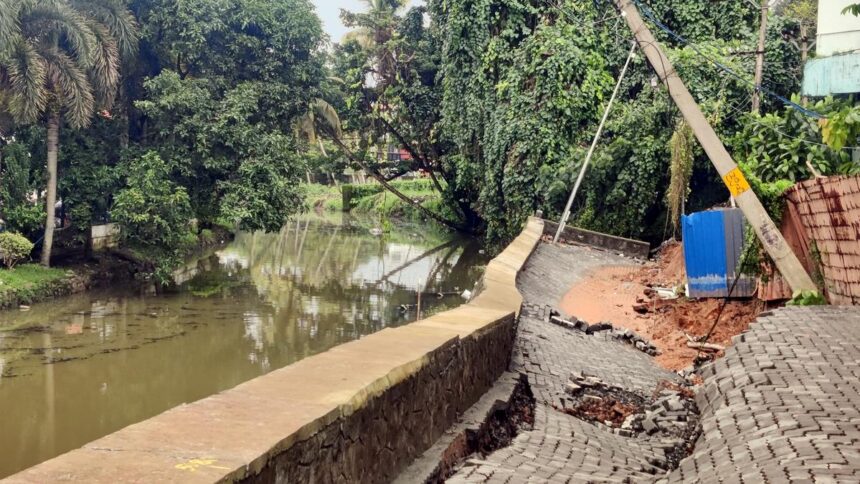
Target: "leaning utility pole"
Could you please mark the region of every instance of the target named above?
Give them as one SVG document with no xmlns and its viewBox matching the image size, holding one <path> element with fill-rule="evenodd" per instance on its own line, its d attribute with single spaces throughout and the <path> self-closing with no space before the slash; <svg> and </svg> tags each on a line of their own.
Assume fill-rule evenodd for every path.
<svg viewBox="0 0 860 484">
<path fill-rule="evenodd" d="M 632 0 L 614 0 L 616 4 L 652 66 L 666 86 L 671 96 L 740 208 L 780 272 L 794 291 L 817 289 L 812 280 L 788 245 L 781 233 L 769 216 L 742 173 L 703 114 L 692 96 L 644 22 Z"/>
<path fill-rule="evenodd" d="M 761 96 L 760 92 L 762 84 L 765 48 L 767 26 L 769 7 L 769 0 L 762 0 L 761 5 L 761 16 L 758 46 L 756 54 L 756 58 L 754 84 L 754 91 L 752 97 L 752 112 L 756 114 L 760 113 L 760 101 Z"/>
</svg>

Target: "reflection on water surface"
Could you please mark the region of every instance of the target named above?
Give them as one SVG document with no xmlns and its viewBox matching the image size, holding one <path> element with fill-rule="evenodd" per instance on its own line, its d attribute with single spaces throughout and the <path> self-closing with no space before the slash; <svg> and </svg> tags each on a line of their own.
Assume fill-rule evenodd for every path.
<svg viewBox="0 0 860 484">
<path fill-rule="evenodd" d="M 192 261 L 176 271 L 178 290 L 157 296 L 122 286 L 34 305 L 29 312 L 0 312 L 0 478 L 183 403 L 197 400 L 336 345 L 388 327 L 413 322 L 418 292 L 422 293 L 422 313 L 436 311 L 463 303 L 457 294 L 474 286 L 486 262 L 475 241 L 445 233 L 429 233 L 426 227 L 397 227 L 383 238 L 371 236 L 368 227 L 350 219 L 342 223 L 309 216 L 293 222 L 276 234 L 242 233 L 226 247 Z"/>
</svg>

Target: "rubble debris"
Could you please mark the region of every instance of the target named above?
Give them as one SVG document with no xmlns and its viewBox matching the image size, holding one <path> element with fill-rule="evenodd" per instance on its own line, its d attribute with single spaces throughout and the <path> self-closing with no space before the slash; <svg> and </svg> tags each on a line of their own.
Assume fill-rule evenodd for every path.
<svg viewBox="0 0 860 484">
<path fill-rule="evenodd" d="M 613 325 L 607 322 L 600 322 L 589 326 L 585 333 L 590 335 L 598 332 L 607 331 L 614 329 Z"/>
<path fill-rule="evenodd" d="M 564 406 L 558 410 L 593 423 L 599 423 L 615 429 L 622 429 L 623 424 L 630 416 L 641 412 L 646 400 L 642 395 L 624 390 L 620 387 L 604 383 L 601 379 L 586 372 L 575 372 L 570 376 L 570 381 L 565 387 L 566 398 L 562 400 Z M 632 435 L 632 431 L 628 433 Z"/>
<path fill-rule="evenodd" d="M 574 372 L 565 388 L 566 398 L 560 411 L 592 423 L 609 427 L 616 434 L 627 437 L 642 435 L 658 439 L 666 444 L 667 463 L 654 464 L 662 468 L 668 463 L 670 469 L 690 453 L 701 431 L 698 409 L 692 389 L 667 381 L 661 382 L 649 398 L 614 385 L 607 384 L 595 376 L 582 372 Z"/>
<path fill-rule="evenodd" d="M 643 352 L 651 356 L 657 356 L 661 354 L 657 347 L 649 341 L 638 334 L 634 331 L 627 329 L 614 329 L 610 334 L 615 339 L 631 345 Z"/>
<path fill-rule="evenodd" d="M 626 343 L 651 356 L 657 356 L 661 354 L 658 348 L 652 343 L 632 330 L 626 329 L 617 329 L 609 322 L 601 322 L 594 324 L 590 324 L 583 320 L 573 317 L 570 319 L 564 319 L 559 312 L 548 306 L 545 309 L 545 321 L 565 328 L 582 332 L 591 335 L 601 332 L 608 332 L 613 339 Z"/>
<path fill-rule="evenodd" d="M 632 307 L 634 311 L 635 312 L 639 314 L 646 314 L 650 311 L 646 304 L 634 304 Z"/>
</svg>

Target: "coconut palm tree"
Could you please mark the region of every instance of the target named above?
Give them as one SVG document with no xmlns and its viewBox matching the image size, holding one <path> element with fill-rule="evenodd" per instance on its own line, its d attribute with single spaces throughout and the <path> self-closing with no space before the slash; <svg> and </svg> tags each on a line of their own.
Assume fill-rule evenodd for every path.
<svg viewBox="0 0 860 484">
<path fill-rule="evenodd" d="M 398 54 L 396 48 L 391 42 L 395 37 L 395 32 L 398 19 L 397 14 L 408 4 L 408 0 L 363 0 L 367 7 L 365 12 L 357 13 L 342 11 L 342 17 L 346 26 L 354 29 L 345 35 L 343 42 L 353 41 L 370 53 L 369 60 L 371 64 L 371 71 L 377 84 L 387 85 L 393 82 L 398 61 Z"/>
<path fill-rule="evenodd" d="M 57 188 L 57 161 L 59 146 L 59 130 L 64 119 L 71 128 L 78 129 L 88 126 L 97 111 L 109 110 L 113 103 L 120 79 L 121 56 L 134 54 L 137 40 L 137 27 L 133 16 L 120 0 L 0 0 L 0 64 L 0 88 L 6 95 L 6 108 L 17 123 L 45 122 L 47 130 L 47 213 L 41 263 L 49 267 L 55 225 L 54 212 Z"/>
</svg>

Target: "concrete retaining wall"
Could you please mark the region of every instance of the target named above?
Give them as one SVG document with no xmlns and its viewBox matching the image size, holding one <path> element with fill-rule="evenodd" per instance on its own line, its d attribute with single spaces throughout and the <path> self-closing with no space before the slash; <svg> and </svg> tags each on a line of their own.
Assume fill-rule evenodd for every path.
<svg viewBox="0 0 860 484">
<path fill-rule="evenodd" d="M 381 482 L 391 480 L 456 421 L 457 416 L 478 400 L 507 367 L 515 334 L 515 321 L 523 300 L 516 288 L 516 277 L 541 238 L 544 224 L 538 219 L 530 219 L 522 234 L 486 268 L 483 292 L 467 305 L 400 328 L 387 329 L 301 361 L 205 399 L 173 409 L 10 477 L 9 482 L 52 482 L 64 479 L 86 482 L 206 482 L 229 481 L 270 482 Z"/>
<path fill-rule="evenodd" d="M 91 246 L 93 251 L 99 251 L 117 247 L 119 243 L 120 231 L 120 226 L 117 224 L 110 224 L 91 226 Z"/>
<path fill-rule="evenodd" d="M 609 235 L 591 231 L 567 225 L 561 237 L 565 242 L 576 243 L 601 248 L 626 255 L 634 258 L 647 260 L 650 253 L 650 245 L 646 242 Z M 549 221 L 544 221 L 544 234 L 554 236 L 558 228 L 558 223 Z"/>
</svg>

